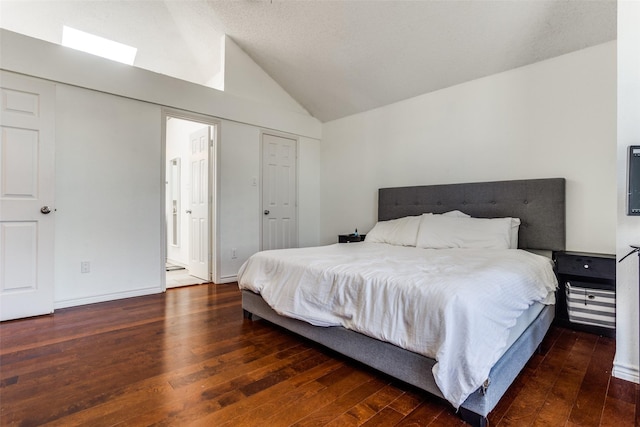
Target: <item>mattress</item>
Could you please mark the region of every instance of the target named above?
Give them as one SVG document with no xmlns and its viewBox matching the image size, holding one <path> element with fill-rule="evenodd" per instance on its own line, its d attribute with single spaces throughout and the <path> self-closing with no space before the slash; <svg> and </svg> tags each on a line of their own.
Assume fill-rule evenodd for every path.
<svg viewBox="0 0 640 427">
<path fill-rule="evenodd" d="M 527 328 L 539 315 L 546 305 L 539 302 L 535 302 L 518 317 L 514 326 L 509 330 L 509 334 L 507 340 L 507 344 L 504 350 L 500 356 L 501 357 L 513 344 Z"/>
</svg>

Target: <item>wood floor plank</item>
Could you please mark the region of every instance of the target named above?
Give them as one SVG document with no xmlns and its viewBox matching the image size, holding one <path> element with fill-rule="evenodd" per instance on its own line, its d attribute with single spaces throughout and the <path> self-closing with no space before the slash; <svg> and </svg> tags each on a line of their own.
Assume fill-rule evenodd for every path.
<svg viewBox="0 0 640 427">
<path fill-rule="evenodd" d="M 364 427 L 392 426 L 398 423 L 403 417 L 400 413 L 388 407 L 385 407 L 364 423 L 360 425 Z"/>
<path fill-rule="evenodd" d="M 317 370 L 314 375 L 307 375 L 316 369 L 315 368 L 306 373 L 279 384 L 272 389 L 262 391 L 223 410 L 210 414 L 199 421 L 198 425 L 232 426 L 253 425 L 259 420 L 264 420 L 280 412 L 282 407 L 300 399 L 314 395 L 327 387 L 311 379 L 316 375 L 333 371 L 343 366 L 339 364 L 328 370 Z"/>
<path fill-rule="evenodd" d="M 635 412 L 635 426 L 640 426 L 640 387 L 639 385 L 636 389 Z"/>
<path fill-rule="evenodd" d="M 252 393 L 244 393 L 243 388 L 255 383 L 260 383 L 267 377 L 270 383 L 273 376 L 285 371 L 293 371 L 290 366 L 307 357 L 311 349 L 304 352 L 289 354 L 289 357 L 279 359 L 284 354 L 268 355 L 253 362 L 258 368 L 243 375 L 234 375 L 239 372 L 236 367 L 231 371 L 227 371 L 227 367 L 223 365 L 223 370 L 217 373 L 218 381 L 209 379 L 198 388 L 189 385 L 187 393 L 193 397 L 180 413 L 170 417 L 170 421 L 177 425 L 193 424 L 205 415 L 217 411 L 247 398 L 261 390 L 269 387 L 262 387 Z M 284 376 L 278 379 L 284 380 Z"/>
<path fill-rule="evenodd" d="M 371 376 L 368 372 L 360 370 L 353 370 L 352 372 L 339 378 L 314 394 L 307 395 L 299 399 L 291 400 L 283 406 L 281 411 L 264 420 L 266 425 L 275 427 L 280 426 L 288 426 L 302 419 L 308 414 L 321 406 L 326 406 L 363 383 L 370 380 Z M 324 384 L 323 380 L 318 383 Z"/>
<path fill-rule="evenodd" d="M 410 426 L 426 426 L 431 424 L 445 409 L 442 401 L 431 396 L 429 396 L 420 405 L 401 421 L 400 425 L 409 427 Z"/>
<path fill-rule="evenodd" d="M 382 422 L 382 419 L 394 419 L 396 415 L 400 415 L 399 419 L 403 418 L 400 413 L 392 409 L 387 407 L 402 394 L 402 391 L 390 385 L 387 385 L 375 393 L 364 399 L 347 411 L 346 416 L 356 420 L 356 425 L 366 425 L 369 423 Z M 381 411 L 385 411 L 384 418 L 379 418 Z"/>
<path fill-rule="evenodd" d="M 608 396 L 614 399 L 618 400 L 635 405 L 636 398 L 636 394 L 638 387 L 638 385 L 615 377 L 611 377 L 609 383 Z"/>
<path fill-rule="evenodd" d="M 576 345 L 565 362 L 554 384 L 542 406 L 537 413 L 532 425 L 538 427 L 542 427 L 562 424 L 568 417 L 571 411 L 590 363 L 592 354 L 584 351 L 584 349 Z"/>
<path fill-rule="evenodd" d="M 420 394 L 412 391 L 406 391 L 404 393 L 392 402 L 389 406 L 392 409 L 406 416 L 412 412 L 425 400 L 424 393 Z"/>
<path fill-rule="evenodd" d="M 267 418 L 279 412 L 282 405 L 288 402 L 298 390 L 307 387 L 314 390 L 324 386 L 316 382 L 316 379 L 343 367 L 342 361 L 336 360 L 328 360 L 328 361 L 296 376 L 267 390 L 262 391 L 246 399 L 208 415 L 202 421 L 203 425 L 227 426 L 250 425 L 256 421 Z"/>
<path fill-rule="evenodd" d="M 451 427 L 462 426 L 466 424 L 455 415 L 453 410 L 451 408 L 447 408 L 440 413 L 435 419 L 435 420 L 427 425 L 430 427 Z"/>
<path fill-rule="evenodd" d="M 53 315 L 0 323 L 0 426 L 82 426 L 197 425 L 223 427 L 275 425 L 317 426 L 380 425 L 424 426 L 447 426 L 464 425 L 447 402 L 398 382 L 266 322 L 243 319 L 240 293 L 236 284 L 220 285 L 207 284 L 169 290 L 165 293 L 59 310 Z M 489 417 L 491 425 L 631 426 L 637 421 L 639 393 L 636 385 L 610 376 L 616 341 L 553 326 L 543 343 Z"/>
<path fill-rule="evenodd" d="M 329 404 L 319 408 L 292 425 L 296 427 L 304 427 L 323 426 L 332 421 L 336 416 L 336 414 L 342 414 L 368 397 L 376 393 L 386 386 L 386 382 L 380 379 L 372 378 L 372 379 L 344 394 Z"/>
<path fill-rule="evenodd" d="M 600 347 L 601 351 L 595 351 L 591 359 L 587 370 L 583 379 L 575 405 L 571 411 L 569 421 L 578 425 L 585 426 L 599 426 L 606 397 L 609 381 L 611 374 L 611 368 L 613 361 L 612 350 L 614 346 L 613 340 L 601 337 L 597 342 L 596 347 Z"/>
<path fill-rule="evenodd" d="M 631 403 L 609 397 L 607 396 L 602 414 L 602 418 L 599 427 L 609 427 L 630 426 L 634 426 L 635 410 L 635 405 Z"/>
<path fill-rule="evenodd" d="M 531 374 L 526 380 L 527 384 L 520 392 L 503 417 L 497 425 L 502 426 L 517 426 L 532 425 L 540 409 L 543 406 L 548 394 L 555 383 L 563 367 L 572 355 L 578 354 L 582 351 L 581 346 L 577 344 L 578 340 L 576 335 L 569 335 L 567 339 L 559 342 L 557 351 L 550 353 Z"/>
</svg>

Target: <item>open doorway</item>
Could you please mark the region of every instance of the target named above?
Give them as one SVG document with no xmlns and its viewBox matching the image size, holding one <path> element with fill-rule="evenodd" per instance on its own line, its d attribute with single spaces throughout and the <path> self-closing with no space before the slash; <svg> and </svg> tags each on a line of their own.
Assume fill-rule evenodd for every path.
<svg viewBox="0 0 640 427">
<path fill-rule="evenodd" d="M 219 123 L 212 119 L 191 114 L 171 111 L 165 113 L 165 187 L 166 243 L 165 254 L 166 288 L 185 286 L 210 282 L 215 275 L 215 225 L 216 151 Z"/>
</svg>

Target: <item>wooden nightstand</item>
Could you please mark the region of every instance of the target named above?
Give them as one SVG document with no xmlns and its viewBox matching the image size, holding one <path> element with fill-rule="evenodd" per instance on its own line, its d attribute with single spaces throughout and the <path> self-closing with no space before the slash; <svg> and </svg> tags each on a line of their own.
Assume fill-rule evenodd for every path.
<svg viewBox="0 0 640 427">
<path fill-rule="evenodd" d="M 366 235 L 359 235 L 355 236 L 351 234 L 340 234 L 342 235 L 338 235 L 338 243 L 343 243 L 360 242 L 365 240 Z"/>
<path fill-rule="evenodd" d="M 553 253 L 556 264 L 556 272 L 559 284 L 556 306 L 556 323 L 562 326 L 606 336 L 615 337 L 615 330 L 616 260 L 615 255 L 574 252 L 562 252 Z"/>
</svg>

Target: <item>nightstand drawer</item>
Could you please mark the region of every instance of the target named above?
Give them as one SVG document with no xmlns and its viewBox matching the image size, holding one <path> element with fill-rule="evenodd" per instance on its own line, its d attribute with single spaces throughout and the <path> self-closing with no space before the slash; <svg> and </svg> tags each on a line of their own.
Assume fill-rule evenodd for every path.
<svg viewBox="0 0 640 427">
<path fill-rule="evenodd" d="M 585 254 L 580 254 L 558 253 L 556 256 L 558 274 L 573 275 L 575 276 L 608 279 L 615 278 L 616 268 L 614 257 L 592 256 Z"/>
</svg>

